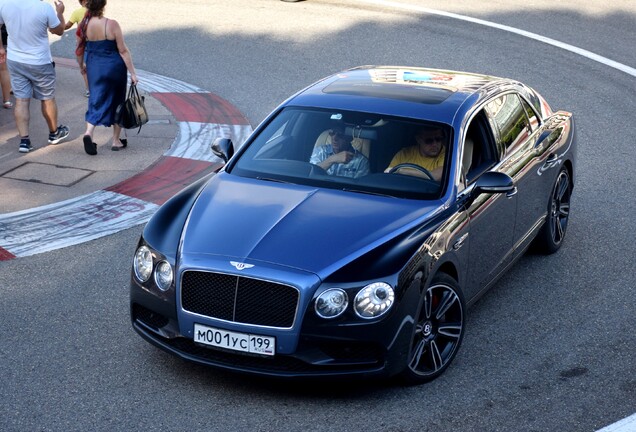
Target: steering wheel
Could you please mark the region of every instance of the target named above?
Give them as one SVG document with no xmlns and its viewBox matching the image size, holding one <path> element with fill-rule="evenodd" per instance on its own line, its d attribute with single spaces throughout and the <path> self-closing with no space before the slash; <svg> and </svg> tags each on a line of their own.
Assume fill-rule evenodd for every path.
<svg viewBox="0 0 636 432">
<path fill-rule="evenodd" d="M 389 169 L 389 173 L 394 173 L 403 168 L 413 169 L 420 172 L 426 176 L 428 178 L 433 181 L 435 181 L 435 180 L 430 172 L 426 169 L 418 165 L 411 163 L 401 163 Z"/>
</svg>

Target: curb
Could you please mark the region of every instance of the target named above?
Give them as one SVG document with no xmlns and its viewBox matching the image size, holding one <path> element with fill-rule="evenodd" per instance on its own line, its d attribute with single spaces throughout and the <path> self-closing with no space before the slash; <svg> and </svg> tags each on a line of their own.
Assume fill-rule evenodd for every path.
<svg viewBox="0 0 636 432">
<path fill-rule="evenodd" d="M 187 185 L 218 169 L 223 164 L 210 152 L 209 145 L 218 137 L 230 138 L 238 146 L 242 145 L 252 130 L 248 120 L 229 102 L 205 90 L 178 80 L 144 71 L 138 70 L 139 88 L 158 101 L 172 113 L 180 129 L 172 145 L 153 165 L 128 179 L 105 189 L 52 204 L 16 212 L 0 215 L 0 262 L 46 252 L 78 244 L 112 234 L 147 222 L 161 204 Z M 78 68 L 72 59 L 55 58 L 56 64 L 64 67 Z"/>
</svg>

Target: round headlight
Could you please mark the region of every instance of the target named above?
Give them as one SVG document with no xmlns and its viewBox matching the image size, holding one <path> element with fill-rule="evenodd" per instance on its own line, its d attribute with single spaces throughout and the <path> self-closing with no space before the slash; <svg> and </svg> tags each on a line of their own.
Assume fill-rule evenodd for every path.
<svg viewBox="0 0 636 432">
<path fill-rule="evenodd" d="M 165 291 L 170 287 L 173 281 L 173 273 L 171 265 L 167 261 L 162 261 L 157 264 L 155 271 L 155 281 L 157 286 L 160 290 Z"/>
<path fill-rule="evenodd" d="M 322 318 L 329 319 L 334 318 L 342 314 L 346 310 L 348 303 L 348 298 L 346 293 L 342 289 L 335 288 L 329 289 L 321 293 L 316 300 L 315 305 L 315 310 L 318 316 Z"/>
<path fill-rule="evenodd" d="M 139 281 L 144 282 L 148 281 L 152 273 L 153 261 L 152 254 L 150 250 L 147 246 L 142 246 L 137 249 L 134 258 L 133 266 L 135 275 Z"/>
<path fill-rule="evenodd" d="M 392 306 L 394 302 L 394 289 L 389 285 L 382 282 L 377 282 L 368 285 L 358 292 L 354 300 L 354 309 L 357 315 L 367 319 L 379 317 L 386 313 Z"/>
</svg>

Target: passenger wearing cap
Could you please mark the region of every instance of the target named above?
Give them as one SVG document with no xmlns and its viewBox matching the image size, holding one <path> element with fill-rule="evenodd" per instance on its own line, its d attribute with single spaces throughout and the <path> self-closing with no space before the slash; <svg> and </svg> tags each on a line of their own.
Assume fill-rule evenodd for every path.
<svg viewBox="0 0 636 432">
<path fill-rule="evenodd" d="M 369 174 L 369 163 L 367 158 L 362 154 L 354 149 L 351 144 L 353 137 L 347 137 L 343 127 L 334 127 L 329 133 L 329 138 L 326 144 L 316 147 L 311 155 L 310 162 L 323 168 L 328 174 L 345 177 L 355 178 Z"/>
</svg>

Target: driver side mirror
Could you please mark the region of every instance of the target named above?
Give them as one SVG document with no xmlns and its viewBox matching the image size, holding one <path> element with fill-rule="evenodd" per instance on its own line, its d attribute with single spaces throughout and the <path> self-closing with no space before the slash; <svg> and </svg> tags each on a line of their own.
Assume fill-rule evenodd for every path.
<svg viewBox="0 0 636 432">
<path fill-rule="evenodd" d="M 226 164 L 229 159 L 233 156 L 234 152 L 233 144 L 231 139 L 225 138 L 218 138 L 214 140 L 211 146 L 211 149 L 214 155 L 222 159 Z"/>
</svg>

